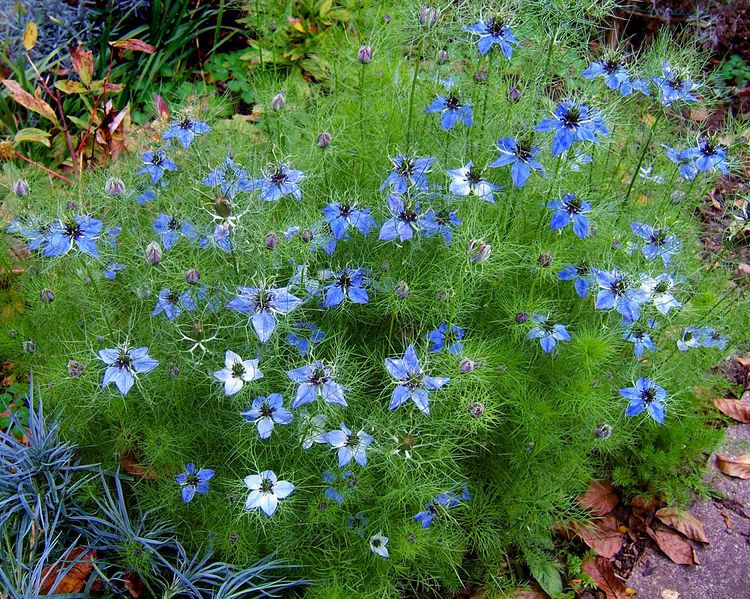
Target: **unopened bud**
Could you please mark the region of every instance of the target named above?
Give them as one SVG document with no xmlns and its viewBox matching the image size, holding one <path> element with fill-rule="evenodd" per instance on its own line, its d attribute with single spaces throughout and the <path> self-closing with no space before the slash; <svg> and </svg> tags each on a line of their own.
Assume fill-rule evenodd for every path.
<svg viewBox="0 0 750 599">
<path fill-rule="evenodd" d="M 450 58 L 448 51 L 444 48 L 438 52 L 437 59 L 439 64 L 444 64 L 448 62 Z"/>
<path fill-rule="evenodd" d="M 419 20 L 422 25 L 431 26 L 435 24 L 437 20 L 438 16 L 437 11 L 428 5 L 424 5 L 422 9 L 419 14 Z"/>
<path fill-rule="evenodd" d="M 23 179 L 19 179 L 12 184 L 12 190 L 17 197 L 24 197 L 28 194 L 29 190 L 29 185 L 27 181 Z"/>
<path fill-rule="evenodd" d="M 515 315 L 515 319 L 518 324 L 522 324 L 526 322 L 528 320 L 529 316 L 530 315 L 526 312 L 523 311 L 519 312 Z"/>
<path fill-rule="evenodd" d="M 521 92 L 515 87 L 511 87 L 508 92 L 508 96 L 511 101 L 514 102 L 518 102 L 521 98 Z"/>
<path fill-rule="evenodd" d="M 394 288 L 394 292 L 397 298 L 401 300 L 407 299 L 411 294 L 409 287 L 405 281 L 399 281 Z"/>
<path fill-rule="evenodd" d="M 478 84 L 483 84 L 487 81 L 489 77 L 489 71 L 485 68 L 481 68 L 474 73 L 473 78 L 474 82 Z"/>
<path fill-rule="evenodd" d="M 552 254 L 546 252 L 539 255 L 537 259 L 537 263 L 543 268 L 550 267 L 553 263 L 553 258 Z"/>
<path fill-rule="evenodd" d="M 310 229 L 302 229 L 299 234 L 300 238 L 303 242 L 308 243 L 313 239 L 314 235 L 312 230 Z"/>
<path fill-rule="evenodd" d="M 284 93 L 280 92 L 273 97 L 271 105 L 274 111 L 278 111 L 282 109 L 286 104 L 286 97 Z"/>
<path fill-rule="evenodd" d="M 483 415 L 485 408 L 484 403 L 475 401 L 470 404 L 468 408 L 469 413 L 475 418 L 479 418 Z"/>
<path fill-rule="evenodd" d="M 117 196 L 123 196 L 125 192 L 125 184 L 121 179 L 117 178 L 109 178 L 105 183 L 104 189 L 107 194 L 114 197 Z"/>
<path fill-rule="evenodd" d="M 279 239 L 278 235 L 274 232 L 270 232 L 265 235 L 264 244 L 267 249 L 272 250 L 276 248 L 279 244 Z"/>
<path fill-rule="evenodd" d="M 463 374 L 467 374 L 473 371 L 478 367 L 478 363 L 470 359 L 466 358 L 462 358 L 459 363 L 459 371 Z"/>
<path fill-rule="evenodd" d="M 186 272 L 185 278 L 188 285 L 195 285 L 199 284 L 200 278 L 200 273 L 196 269 L 192 268 Z"/>
<path fill-rule="evenodd" d="M 82 374 L 83 369 L 83 365 L 79 361 L 75 360 L 69 360 L 67 367 L 68 373 L 70 377 L 75 378 L 80 378 Z"/>
<path fill-rule="evenodd" d="M 33 340 L 29 340 L 27 341 L 23 341 L 22 344 L 23 351 L 27 353 L 34 353 L 36 350 L 36 345 L 34 341 Z"/>
<path fill-rule="evenodd" d="M 147 261 L 153 264 L 158 264 L 162 259 L 162 251 L 161 247 L 158 242 L 152 241 L 147 247 L 145 253 Z"/>
<path fill-rule="evenodd" d="M 332 136 L 330 132 L 325 131 L 319 134 L 317 142 L 318 147 L 323 149 L 327 148 L 330 144 L 332 140 Z"/>
<path fill-rule="evenodd" d="M 467 254 L 471 262 L 477 263 L 481 263 L 487 260 L 491 254 L 492 249 L 490 245 L 479 239 L 472 239 L 467 246 Z"/>
<path fill-rule="evenodd" d="M 42 302 L 49 303 L 53 302 L 55 298 L 54 293 L 48 288 L 44 288 L 40 293 L 40 299 Z"/>
<path fill-rule="evenodd" d="M 372 57 L 372 48 L 366 45 L 362 45 L 359 49 L 358 54 L 358 59 L 360 63 L 365 64 L 370 64 Z"/>
<path fill-rule="evenodd" d="M 227 218 L 231 215 L 232 211 L 232 203 L 230 199 L 226 196 L 222 195 L 217 195 L 214 200 L 214 209 L 217 215 L 223 218 Z"/>
<path fill-rule="evenodd" d="M 596 428 L 595 433 L 597 437 L 604 440 L 608 439 L 612 435 L 613 431 L 613 427 L 608 424 L 603 424 Z"/>
</svg>

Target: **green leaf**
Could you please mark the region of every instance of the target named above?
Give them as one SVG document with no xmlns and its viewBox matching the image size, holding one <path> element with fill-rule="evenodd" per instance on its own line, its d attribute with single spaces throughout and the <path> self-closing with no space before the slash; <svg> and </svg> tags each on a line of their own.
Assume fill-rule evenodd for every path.
<svg viewBox="0 0 750 599">
<path fill-rule="evenodd" d="M 321 18 L 326 18 L 331 9 L 333 5 L 333 0 L 324 0 L 320 7 L 319 14 Z"/>
<path fill-rule="evenodd" d="M 55 82 L 54 86 L 61 91 L 66 94 L 85 94 L 89 91 L 85 85 L 80 82 L 72 80 L 59 80 Z"/>
<path fill-rule="evenodd" d="M 50 133 L 41 129 L 33 128 L 24 128 L 17 132 L 14 138 L 14 145 L 17 145 L 25 141 L 29 141 L 42 144 L 50 148 Z"/>
<path fill-rule="evenodd" d="M 67 115 L 68 120 L 69 120 L 79 127 L 79 128 L 84 130 L 88 128 L 89 124 L 88 118 L 85 120 L 71 115 Z"/>
<path fill-rule="evenodd" d="M 546 593 L 554 599 L 561 596 L 563 588 L 561 577 L 556 564 L 552 561 L 541 556 L 539 556 L 534 559 L 529 561 L 529 567 L 532 575 Z"/>
</svg>

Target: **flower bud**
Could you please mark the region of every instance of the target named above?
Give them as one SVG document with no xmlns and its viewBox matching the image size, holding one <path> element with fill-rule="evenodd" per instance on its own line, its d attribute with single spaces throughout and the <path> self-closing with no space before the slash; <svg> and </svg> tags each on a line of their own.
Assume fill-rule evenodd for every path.
<svg viewBox="0 0 750 599">
<path fill-rule="evenodd" d="M 613 427 L 610 425 L 605 423 L 596 428 L 595 433 L 597 437 L 603 440 L 607 439 L 612 436 L 613 431 Z"/>
<path fill-rule="evenodd" d="M 278 92 L 274 97 L 271 104 L 274 111 L 278 111 L 282 109 L 286 104 L 286 95 L 282 92 Z"/>
<path fill-rule="evenodd" d="M 407 299 L 411 294 L 409 287 L 405 281 L 399 281 L 394 288 L 394 292 L 397 298 L 401 300 Z"/>
<path fill-rule="evenodd" d="M 383 16 L 383 20 L 385 24 L 390 24 L 392 20 L 392 16 L 389 14 L 387 14 Z"/>
<path fill-rule="evenodd" d="M 518 324 L 522 324 L 526 322 L 528 320 L 529 316 L 530 315 L 526 312 L 523 311 L 519 312 L 515 315 L 515 319 Z"/>
<path fill-rule="evenodd" d="M 330 132 L 325 131 L 319 134 L 317 142 L 318 147 L 323 149 L 327 148 L 330 144 L 332 140 L 332 136 Z"/>
<path fill-rule="evenodd" d="M 83 365 L 79 361 L 75 360 L 69 360 L 67 367 L 68 373 L 70 377 L 75 378 L 80 378 L 82 374 L 83 369 Z"/>
<path fill-rule="evenodd" d="M 537 263 L 543 268 L 550 267 L 553 263 L 553 257 L 551 253 L 544 252 L 539 255 L 537 259 Z"/>
<path fill-rule="evenodd" d="M 489 77 L 489 73 L 486 68 L 482 67 L 474 73 L 473 78 L 474 82 L 478 84 L 483 84 L 487 81 Z"/>
<path fill-rule="evenodd" d="M 105 183 L 104 189 L 107 194 L 114 197 L 123 196 L 125 192 L 125 184 L 121 179 L 117 178 L 109 178 Z"/>
<path fill-rule="evenodd" d="M 17 197 L 24 197 L 28 194 L 29 190 L 29 185 L 27 181 L 23 179 L 19 179 L 12 184 L 12 190 Z"/>
<path fill-rule="evenodd" d="M 72 200 L 68 200 L 66 203 L 66 208 L 69 210 L 76 210 L 78 205 L 77 204 L 76 202 Z"/>
<path fill-rule="evenodd" d="M 508 98 L 513 102 L 518 102 L 521 98 L 521 92 L 515 87 L 511 87 L 508 92 Z"/>
<path fill-rule="evenodd" d="M 171 378 L 176 378 L 180 373 L 180 369 L 178 365 L 174 364 L 170 366 L 168 373 Z"/>
<path fill-rule="evenodd" d="M 391 265 L 389 261 L 385 261 L 381 262 L 380 267 L 381 272 L 385 273 L 389 271 L 391 269 Z"/>
<path fill-rule="evenodd" d="M 227 197 L 223 195 L 217 195 L 214 200 L 214 209 L 217 215 L 223 218 L 227 218 L 231 215 L 232 211 L 232 204 L 231 200 Z"/>
<path fill-rule="evenodd" d="M 478 418 L 482 416 L 484 412 L 485 408 L 484 403 L 476 401 L 471 403 L 468 407 L 469 412 L 474 418 Z"/>
<path fill-rule="evenodd" d="M 313 239 L 314 235 L 312 230 L 310 229 L 302 229 L 299 234 L 300 238 L 303 242 L 308 243 Z"/>
<path fill-rule="evenodd" d="M 446 301 L 449 299 L 450 295 L 447 289 L 438 289 L 436 292 L 436 299 L 439 301 Z"/>
<path fill-rule="evenodd" d="M 51 303 L 55 298 L 54 294 L 51 289 L 45 287 L 40 293 L 40 300 L 45 303 Z"/>
<path fill-rule="evenodd" d="M 158 264 L 162 259 L 162 251 L 161 247 L 158 242 L 152 241 L 147 247 L 145 253 L 147 261 L 152 264 Z"/>
<path fill-rule="evenodd" d="M 462 358 L 459 362 L 459 369 L 460 373 L 464 374 L 468 374 L 474 370 L 478 367 L 478 363 L 470 359 L 466 358 Z"/>
<path fill-rule="evenodd" d="M 437 56 L 437 60 L 439 64 L 444 64 L 448 62 L 450 58 L 448 51 L 444 48 L 439 51 Z"/>
<path fill-rule="evenodd" d="M 199 284 L 200 278 L 200 273 L 196 269 L 192 268 L 186 272 L 185 279 L 188 285 L 195 285 Z"/>
<path fill-rule="evenodd" d="M 372 48 L 366 45 L 362 45 L 359 49 L 358 54 L 358 58 L 359 62 L 366 65 L 370 63 L 372 58 Z"/>
<path fill-rule="evenodd" d="M 279 239 L 278 235 L 274 232 L 270 232 L 265 235 L 264 244 L 267 249 L 272 250 L 276 248 L 279 244 Z"/>
<path fill-rule="evenodd" d="M 437 22 L 438 15 L 437 11 L 428 5 L 424 5 L 422 9 L 419 14 L 420 25 L 432 26 Z"/>
<path fill-rule="evenodd" d="M 23 351 L 27 353 L 34 353 L 36 350 L 36 345 L 34 341 L 33 340 L 29 340 L 27 341 L 23 341 L 22 344 Z"/>
<path fill-rule="evenodd" d="M 491 254 L 492 249 L 490 245 L 485 243 L 483 240 L 476 239 L 472 239 L 467 246 L 467 254 L 471 262 L 477 263 L 481 263 L 487 260 Z"/>
</svg>

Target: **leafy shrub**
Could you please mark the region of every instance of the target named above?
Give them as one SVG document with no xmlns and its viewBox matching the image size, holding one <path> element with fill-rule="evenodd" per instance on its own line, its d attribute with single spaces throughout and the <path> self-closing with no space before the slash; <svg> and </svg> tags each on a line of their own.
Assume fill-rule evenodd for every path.
<svg viewBox="0 0 750 599">
<path fill-rule="evenodd" d="M 710 91 L 696 80 L 702 57 L 693 47 L 675 48 L 664 38 L 638 57 L 588 56 L 586 49 L 606 4 L 524 2 L 508 21 L 495 20 L 472 3 L 400 6 L 376 29 L 348 42 L 331 64 L 332 94 L 314 87 L 312 96 L 268 77 L 255 78 L 257 96 L 271 107 L 255 125 L 240 119 L 215 119 L 216 105 L 185 105 L 159 127 L 161 141 L 143 140 L 143 153 L 86 174 L 71 189 L 31 177 L 22 200 L 9 198 L 17 220 L 9 230 L 27 241 L 32 253 L 20 282 L 27 309 L 0 346 L 22 368 L 32 368 L 64 415 L 65 434 L 109 467 L 129 457 L 151 474 L 134 488 L 145 508 L 178 520 L 181 541 L 194 548 L 213 538 L 220 557 L 245 565 L 273 551 L 304 566 L 303 575 L 315 581 L 311 596 L 390 597 L 480 582 L 492 593 L 519 583 L 516 565 L 523 562 L 547 589 L 562 589 L 550 526 L 575 514 L 573 500 L 592 478 L 611 476 L 631 494 L 645 490 L 681 502 L 699 482 L 704 457 L 721 435 L 708 425 L 713 416 L 693 388 L 712 384 L 704 370 L 738 343 L 734 332 L 747 330 L 748 314 L 720 268 L 701 262 L 698 226 L 692 215 L 715 177 L 735 161 L 734 130 L 709 138 L 682 115 L 684 106 L 710 103 Z"/>
</svg>

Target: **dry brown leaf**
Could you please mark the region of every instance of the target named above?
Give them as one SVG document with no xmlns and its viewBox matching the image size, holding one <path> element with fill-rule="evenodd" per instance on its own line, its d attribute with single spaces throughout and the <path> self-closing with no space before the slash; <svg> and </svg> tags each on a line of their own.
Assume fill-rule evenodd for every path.
<svg viewBox="0 0 750 599">
<path fill-rule="evenodd" d="M 713 402 L 716 408 L 736 421 L 744 423 L 750 423 L 750 401 L 746 400 L 743 394 L 743 399 L 739 400 L 722 398 L 714 398 Z"/>
<path fill-rule="evenodd" d="M 733 359 L 737 362 L 743 366 L 746 370 L 750 371 L 750 354 L 743 356 L 737 356 Z"/>
<path fill-rule="evenodd" d="M 602 557 L 610 558 L 617 554 L 621 547 L 624 537 L 624 533 L 619 530 L 619 524 L 616 518 L 611 514 L 607 514 L 602 518 L 586 523 L 575 522 L 570 524 L 570 529 Z"/>
<path fill-rule="evenodd" d="M 53 124 L 57 125 L 59 121 L 54 111 L 50 105 L 39 97 L 40 95 L 35 96 L 23 90 L 19 83 L 13 80 L 3 79 L 2 83 L 10 92 L 10 97 L 19 104 L 30 110 L 39 114 L 52 122 Z M 39 92 L 38 88 L 36 91 Z"/>
<path fill-rule="evenodd" d="M 124 576 L 124 581 L 123 585 L 125 589 L 129 591 L 130 595 L 136 599 L 142 596 L 145 591 L 145 584 L 139 575 L 133 571 L 129 571 Z"/>
<path fill-rule="evenodd" d="M 666 507 L 657 511 L 655 515 L 661 522 L 683 534 L 689 539 L 703 543 L 709 543 L 702 522 L 687 512 L 681 512 L 675 508 Z"/>
<path fill-rule="evenodd" d="M 731 458 L 717 454 L 716 462 L 720 471 L 726 475 L 742 479 L 750 479 L 750 454 L 745 454 L 736 458 Z"/>
<path fill-rule="evenodd" d="M 598 516 L 603 516 L 611 512 L 618 505 L 618 496 L 616 491 L 608 480 L 595 480 L 590 482 L 587 490 L 577 498 L 580 507 L 590 510 L 593 515 Z"/>
<path fill-rule="evenodd" d="M 156 47 L 141 40 L 133 38 L 128 38 L 108 43 L 114 47 L 137 52 L 142 52 L 147 54 L 151 54 L 155 53 L 157 49 Z"/>
<path fill-rule="evenodd" d="M 70 46 L 69 49 L 72 64 L 81 81 L 86 87 L 91 85 L 94 69 L 94 65 L 93 52 L 84 48 L 80 44 L 77 46 Z"/>
<path fill-rule="evenodd" d="M 533 588 L 529 589 L 525 589 L 517 590 L 513 596 L 513 599 L 548 599 L 548 595 L 539 588 Z"/>
<path fill-rule="evenodd" d="M 654 529 L 648 528 L 647 533 L 657 545 L 662 552 L 672 561 L 677 564 L 684 565 L 694 565 L 699 564 L 694 548 L 691 543 L 678 533 L 672 529 L 661 527 L 657 527 Z"/>
<path fill-rule="evenodd" d="M 585 561 L 582 567 L 583 572 L 590 576 L 600 590 L 604 592 L 607 599 L 627 599 L 626 587 L 622 581 L 616 576 L 611 562 L 606 558 L 598 556 Z"/>
<path fill-rule="evenodd" d="M 64 594 L 79 593 L 84 589 L 87 580 L 93 569 L 93 562 L 96 558 L 96 550 L 88 550 L 80 546 L 71 550 L 56 563 L 44 568 L 42 572 L 40 591 L 40 595 L 55 594 Z M 58 582 L 57 579 L 61 570 L 66 573 Z M 71 563 L 75 564 L 69 568 Z"/>
<path fill-rule="evenodd" d="M 121 459 L 121 467 L 130 474 L 148 480 L 155 480 L 157 477 L 156 471 L 152 468 L 147 468 L 142 465 L 131 455 L 127 455 Z"/>
</svg>

